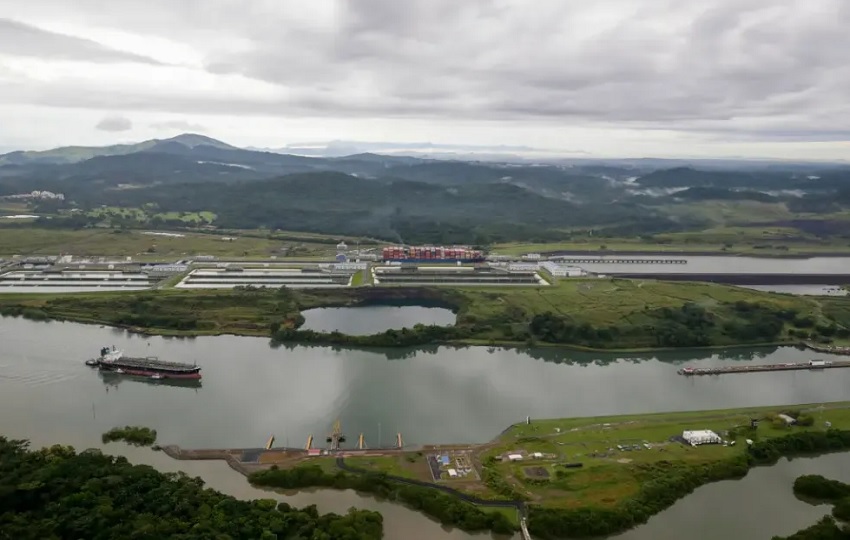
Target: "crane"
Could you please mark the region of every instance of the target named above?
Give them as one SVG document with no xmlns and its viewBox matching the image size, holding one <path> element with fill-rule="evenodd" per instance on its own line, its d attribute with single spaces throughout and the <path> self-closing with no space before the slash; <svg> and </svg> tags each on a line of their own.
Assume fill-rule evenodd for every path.
<svg viewBox="0 0 850 540">
<path fill-rule="evenodd" d="M 334 423 L 332 432 L 326 439 L 327 442 L 330 443 L 330 450 L 339 450 L 341 443 L 345 442 L 345 436 L 342 432 L 341 428 L 341 424 L 339 420 Z"/>
</svg>

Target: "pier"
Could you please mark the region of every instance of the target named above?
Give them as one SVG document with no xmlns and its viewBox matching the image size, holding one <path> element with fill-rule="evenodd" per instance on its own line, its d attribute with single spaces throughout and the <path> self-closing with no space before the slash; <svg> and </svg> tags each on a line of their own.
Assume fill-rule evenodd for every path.
<svg viewBox="0 0 850 540">
<path fill-rule="evenodd" d="M 807 362 L 776 364 L 729 366 L 698 368 L 688 367 L 680 369 L 678 373 L 685 376 L 702 375 L 715 375 L 737 373 L 812 370 L 818 370 L 850 367 L 850 360 L 834 361 L 813 360 Z"/>
</svg>

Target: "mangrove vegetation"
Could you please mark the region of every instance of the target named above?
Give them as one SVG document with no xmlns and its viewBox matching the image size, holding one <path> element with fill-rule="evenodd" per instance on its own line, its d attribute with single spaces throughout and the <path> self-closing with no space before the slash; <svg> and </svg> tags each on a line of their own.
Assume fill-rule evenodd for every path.
<svg viewBox="0 0 850 540">
<path fill-rule="evenodd" d="M 157 431 L 146 427 L 134 426 L 126 426 L 122 428 L 119 427 L 113 428 L 102 434 L 102 442 L 107 443 L 117 441 L 122 441 L 135 446 L 152 446 L 156 441 L 157 435 Z"/>
</svg>

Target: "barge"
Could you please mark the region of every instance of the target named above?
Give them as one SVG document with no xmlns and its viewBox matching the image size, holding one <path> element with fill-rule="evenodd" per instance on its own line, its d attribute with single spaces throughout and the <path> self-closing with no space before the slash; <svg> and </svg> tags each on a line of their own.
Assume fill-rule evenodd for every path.
<svg viewBox="0 0 850 540">
<path fill-rule="evenodd" d="M 114 348 L 103 347 L 100 352 L 100 356 L 86 361 L 86 365 L 97 368 L 101 371 L 114 373 L 148 377 L 155 380 L 170 379 L 201 379 L 200 366 L 193 364 L 163 361 L 156 357 L 132 357 L 124 356 L 123 352 Z"/>
<path fill-rule="evenodd" d="M 687 376 L 706 375 L 714 375 L 734 373 L 743 373 L 804 370 L 820 370 L 834 368 L 843 368 L 850 367 L 850 361 L 841 361 L 811 360 L 807 362 L 772 364 L 765 364 L 734 366 L 704 367 L 706 368 L 685 367 L 678 370 L 678 374 Z"/>
</svg>

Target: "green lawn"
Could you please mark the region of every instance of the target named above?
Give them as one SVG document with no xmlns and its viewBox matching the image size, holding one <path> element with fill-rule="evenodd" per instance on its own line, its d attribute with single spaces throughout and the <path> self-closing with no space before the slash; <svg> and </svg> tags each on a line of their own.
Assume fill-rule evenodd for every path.
<svg viewBox="0 0 850 540">
<path fill-rule="evenodd" d="M 346 464 L 350 466 L 401 477 L 416 479 L 420 476 L 412 468 L 418 464 L 421 467 L 424 462 L 425 458 L 417 453 L 410 453 L 402 455 L 351 457 L 345 459 Z"/>
</svg>

